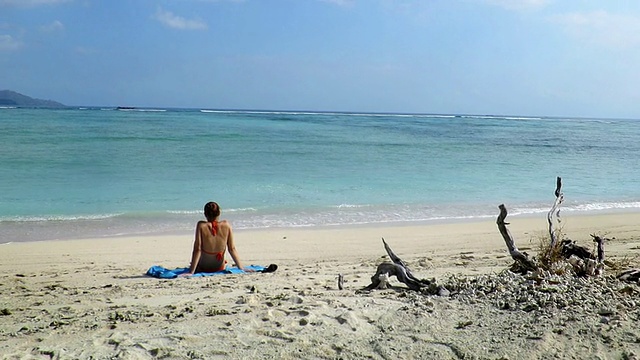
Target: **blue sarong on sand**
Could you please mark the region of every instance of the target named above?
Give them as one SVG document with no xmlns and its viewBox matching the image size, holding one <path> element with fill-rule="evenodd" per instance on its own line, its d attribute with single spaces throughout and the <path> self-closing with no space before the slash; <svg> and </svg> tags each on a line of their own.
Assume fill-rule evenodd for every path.
<svg viewBox="0 0 640 360">
<path fill-rule="evenodd" d="M 190 272 L 188 267 L 183 268 L 169 269 L 160 266 L 154 265 L 146 271 L 146 275 L 157 278 L 166 279 L 172 279 L 177 277 L 182 274 Z M 223 270 L 217 272 L 203 273 L 195 273 L 190 277 L 199 277 L 219 275 L 232 274 L 243 274 L 248 272 L 241 270 L 236 267 L 228 267 Z M 254 265 L 245 266 L 245 268 L 254 270 L 256 272 L 264 272 L 266 268 L 262 266 Z"/>
</svg>

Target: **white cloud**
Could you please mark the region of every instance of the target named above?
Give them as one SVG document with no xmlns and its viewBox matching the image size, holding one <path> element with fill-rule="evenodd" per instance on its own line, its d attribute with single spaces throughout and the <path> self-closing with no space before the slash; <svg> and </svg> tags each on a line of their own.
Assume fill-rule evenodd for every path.
<svg viewBox="0 0 640 360">
<path fill-rule="evenodd" d="M 10 35 L 0 35 L 0 51 L 11 51 L 16 50 L 22 47 L 23 46 L 22 42 L 19 41 L 15 39 Z"/>
<path fill-rule="evenodd" d="M 171 28 L 183 30 L 204 30 L 208 28 L 207 24 L 201 20 L 193 19 L 187 19 L 176 15 L 168 11 L 161 9 L 159 9 L 153 17 L 160 22 L 166 26 Z"/>
<path fill-rule="evenodd" d="M 549 4 L 551 0 L 485 0 L 487 3 L 504 8 L 508 10 L 535 10 L 540 9 L 544 7 Z"/>
<path fill-rule="evenodd" d="M 587 42 L 617 48 L 628 48 L 635 47 L 640 45 L 640 17 L 631 15 L 613 14 L 603 11 L 593 11 L 595 12 L 581 13 L 577 12 L 551 16 L 550 20 L 563 26 L 568 33 L 577 38 Z"/>
<path fill-rule="evenodd" d="M 41 26 L 41 30 L 45 32 L 52 32 L 64 30 L 64 26 L 61 21 L 56 20 L 51 23 Z"/>
<path fill-rule="evenodd" d="M 42 5 L 53 5 L 73 1 L 71 0 L 0 0 L 0 6 L 15 6 L 30 7 Z"/>
</svg>

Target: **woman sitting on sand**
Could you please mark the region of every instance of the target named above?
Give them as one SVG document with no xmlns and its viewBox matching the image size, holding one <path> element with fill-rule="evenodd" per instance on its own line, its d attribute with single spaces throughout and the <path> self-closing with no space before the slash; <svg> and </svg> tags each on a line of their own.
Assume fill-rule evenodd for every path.
<svg viewBox="0 0 640 360">
<path fill-rule="evenodd" d="M 204 215 L 208 221 L 199 221 L 196 226 L 195 233 L 195 238 L 190 268 L 188 273 L 183 274 L 183 276 L 188 276 L 198 272 L 215 272 L 224 270 L 226 266 L 225 256 L 225 251 L 228 250 L 238 269 L 250 272 L 253 270 L 243 268 L 234 244 L 233 235 L 231 226 L 226 220 L 218 221 L 221 212 L 218 204 L 214 202 L 208 202 L 204 207 Z"/>
</svg>

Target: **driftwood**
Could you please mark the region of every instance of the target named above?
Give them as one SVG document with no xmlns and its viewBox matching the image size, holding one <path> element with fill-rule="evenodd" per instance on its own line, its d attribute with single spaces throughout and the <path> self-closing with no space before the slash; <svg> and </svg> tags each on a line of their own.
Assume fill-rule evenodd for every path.
<svg viewBox="0 0 640 360">
<path fill-rule="evenodd" d="M 592 237 L 594 242 L 596 242 L 597 246 L 597 260 L 599 264 L 603 264 L 604 262 L 604 244 L 605 238 L 603 238 L 597 235 L 593 234 L 591 234 Z"/>
<path fill-rule="evenodd" d="M 562 258 L 572 265 L 574 273 L 579 276 L 597 276 L 602 274 L 604 270 L 604 244 L 605 238 L 592 234 L 593 239 L 597 244 L 597 255 L 595 255 L 585 247 L 577 244 L 573 241 L 568 239 L 563 240 L 556 246 L 560 247 L 559 251 Z M 514 241 L 507 227 L 508 223 L 504 221 L 507 215 L 506 207 L 503 204 L 499 206 L 500 212 L 497 220 L 497 224 L 507 246 L 508 251 L 515 262 L 511 267 L 511 271 L 518 273 L 525 274 L 539 268 L 531 257 L 530 259 L 526 252 L 520 252 L 516 246 Z"/>
<path fill-rule="evenodd" d="M 561 241 L 560 246 L 560 253 L 574 268 L 574 272 L 579 276 L 596 276 L 601 275 L 604 271 L 604 243 L 606 239 L 600 236 L 594 234 L 590 234 L 597 246 L 597 253 L 595 254 L 588 250 L 586 247 L 578 245 L 574 241 L 567 239 Z"/>
<path fill-rule="evenodd" d="M 420 290 L 431 285 L 431 281 L 423 279 L 419 279 L 413 275 L 407 264 L 394 253 L 384 239 L 382 239 L 386 251 L 390 259 L 394 262 L 384 262 L 378 265 L 376 272 L 371 278 L 371 284 L 364 288 L 363 290 L 370 290 L 389 287 L 388 278 L 394 275 L 401 282 L 407 285 L 412 290 Z"/>
<path fill-rule="evenodd" d="M 595 271 L 595 275 L 601 275 L 604 271 L 604 259 L 605 255 L 604 248 L 604 244 L 605 238 L 598 236 L 594 234 L 591 234 L 592 237 L 594 242 L 596 242 L 597 246 L 597 263 Z"/>
<path fill-rule="evenodd" d="M 390 247 L 382 237 L 383 244 L 388 255 L 394 264 L 401 266 L 405 271 L 408 281 L 409 281 L 415 284 L 421 284 L 426 281 L 426 285 L 429 285 L 429 281 L 425 280 L 418 279 L 417 277 L 413 275 L 410 269 L 407 264 L 394 253 Z"/>
<path fill-rule="evenodd" d="M 562 239 L 559 226 L 555 228 L 554 223 L 560 225 L 560 206 L 564 200 L 561 177 L 557 177 L 555 193 L 556 198 L 553 205 L 547 215 L 548 227 L 551 245 L 540 254 L 542 260 L 536 263 L 525 253 L 518 250 L 505 222 L 507 211 L 503 204 L 499 206 L 500 212 L 497 221 L 498 227 L 504 239 L 511 257 L 516 261 L 510 269 L 514 272 L 525 274 L 538 268 L 549 270 L 557 261 L 565 260 L 572 265 L 574 273 L 579 276 L 598 276 L 604 272 L 604 246 L 605 238 L 592 234 L 593 241 L 597 244 L 597 254 L 593 253 L 588 249 L 569 239 Z"/>
<path fill-rule="evenodd" d="M 560 253 L 565 259 L 569 259 L 570 257 L 575 256 L 583 260 L 592 259 L 590 260 L 595 260 L 596 256 L 590 251 L 585 247 L 576 244 L 576 242 L 569 239 L 565 239 L 560 242 Z"/>
<path fill-rule="evenodd" d="M 553 223 L 555 222 L 560 223 L 560 210 L 559 208 L 564 199 L 563 194 L 561 190 L 562 184 L 561 177 L 557 177 L 556 182 L 556 189 L 554 193 L 556 197 L 553 205 L 547 215 L 548 227 L 551 243 L 551 248 L 555 247 L 558 239 L 558 233 L 561 229 L 554 229 Z"/>
<path fill-rule="evenodd" d="M 523 274 L 536 269 L 537 267 L 533 261 L 529 257 L 527 253 L 520 252 L 515 244 L 510 232 L 507 227 L 508 223 L 504 221 L 507 215 L 507 210 L 504 204 L 499 205 L 500 212 L 496 222 L 499 230 L 503 237 L 510 255 L 515 260 L 515 264 L 511 267 L 514 272 L 523 273 Z"/>
<path fill-rule="evenodd" d="M 621 272 L 617 277 L 617 278 L 623 281 L 637 283 L 640 285 L 640 269 L 634 268 L 635 269 L 631 269 Z"/>
</svg>

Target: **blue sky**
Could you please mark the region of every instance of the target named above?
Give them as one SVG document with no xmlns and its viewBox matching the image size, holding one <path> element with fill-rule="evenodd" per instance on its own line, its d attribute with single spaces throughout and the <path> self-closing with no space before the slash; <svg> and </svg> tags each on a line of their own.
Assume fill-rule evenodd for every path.
<svg viewBox="0 0 640 360">
<path fill-rule="evenodd" d="M 534 115 L 640 118 L 640 1 L 488 0 L 45 0 L 0 0 L 0 89 L 10 89 L 35 97 L 55 100 L 71 105 L 211 108 Z"/>
</svg>

